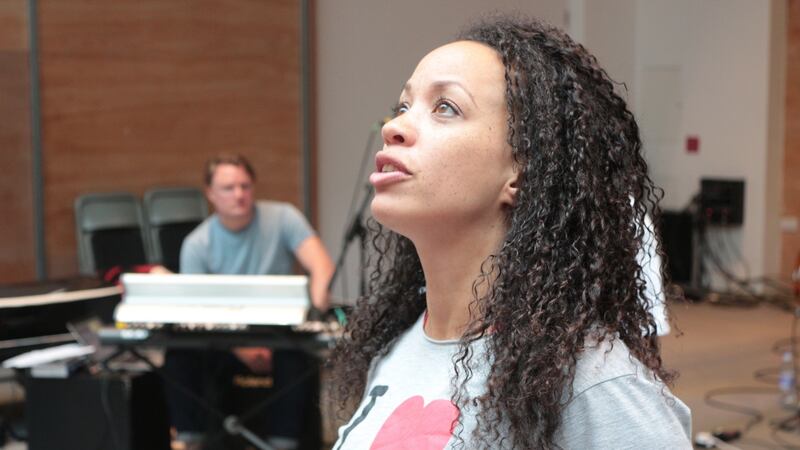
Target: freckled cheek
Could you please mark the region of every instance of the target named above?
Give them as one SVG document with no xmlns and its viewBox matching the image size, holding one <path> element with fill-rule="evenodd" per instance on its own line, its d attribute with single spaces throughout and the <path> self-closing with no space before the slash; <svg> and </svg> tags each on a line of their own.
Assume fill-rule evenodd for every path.
<svg viewBox="0 0 800 450">
<path fill-rule="evenodd" d="M 435 178 L 428 179 L 426 184 L 429 188 L 429 192 L 424 201 L 428 204 L 439 204 L 449 207 L 464 203 L 464 202 L 474 195 L 474 183 L 480 179 L 482 172 L 479 166 L 473 163 L 470 158 L 462 158 L 456 162 L 443 164 L 440 171 Z"/>
<path fill-rule="evenodd" d="M 422 205 L 429 206 L 433 206 L 447 201 L 452 197 L 452 193 L 458 188 L 457 176 L 454 172 L 454 165 L 443 161 L 436 161 L 435 164 L 430 164 L 427 170 L 417 174 L 417 178 L 414 184 L 417 191 L 418 200 Z"/>
</svg>

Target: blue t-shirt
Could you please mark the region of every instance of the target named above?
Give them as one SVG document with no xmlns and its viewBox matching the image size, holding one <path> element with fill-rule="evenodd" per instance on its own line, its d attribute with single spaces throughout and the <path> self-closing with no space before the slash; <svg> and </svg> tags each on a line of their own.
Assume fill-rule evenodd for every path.
<svg viewBox="0 0 800 450">
<path fill-rule="evenodd" d="M 187 236 L 182 245 L 180 261 L 180 273 L 193 274 L 286 275 L 293 273 L 294 255 L 298 246 L 309 237 L 313 235 L 313 231 L 304 216 L 293 206 L 287 203 L 267 201 L 261 201 L 256 204 L 253 219 L 249 225 L 241 230 L 234 232 L 225 228 L 216 214 L 208 218 Z"/>
</svg>

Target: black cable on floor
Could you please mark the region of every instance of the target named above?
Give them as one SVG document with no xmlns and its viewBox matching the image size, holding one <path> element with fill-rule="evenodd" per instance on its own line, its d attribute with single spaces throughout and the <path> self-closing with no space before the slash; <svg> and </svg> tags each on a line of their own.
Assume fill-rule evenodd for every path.
<svg viewBox="0 0 800 450">
<path fill-rule="evenodd" d="M 800 322 L 800 307 L 794 311 L 790 332 L 790 337 L 777 341 L 772 347 L 772 352 L 781 354 L 787 349 L 791 352 L 794 375 L 795 399 L 794 414 L 776 423 L 770 423 L 771 439 L 785 450 L 800 450 L 800 445 L 794 445 L 784 440 L 778 433 L 782 432 L 800 430 L 800 407 L 797 377 L 798 372 L 797 353 L 797 329 Z M 764 414 L 758 409 L 739 404 L 720 401 L 714 397 L 727 395 L 768 394 L 780 394 L 781 390 L 775 387 L 751 387 L 743 386 L 713 389 L 706 392 L 704 400 L 707 405 L 715 408 L 748 416 L 749 418 L 741 432 L 742 436 L 754 426 L 764 420 Z M 770 367 L 756 370 L 753 375 L 757 381 L 766 382 L 775 385 L 779 382 L 781 368 Z M 793 429 L 788 426 L 794 422 L 798 422 Z"/>
<path fill-rule="evenodd" d="M 748 416 L 749 418 L 742 430 L 742 435 L 765 418 L 763 413 L 758 409 L 733 403 L 724 402 L 713 398 L 718 396 L 755 394 L 760 395 L 780 393 L 776 388 L 742 386 L 740 387 L 732 387 L 712 389 L 705 393 L 704 400 L 707 405 L 715 408 Z"/>
<path fill-rule="evenodd" d="M 774 386 L 778 384 L 779 380 L 780 368 L 778 367 L 773 366 L 765 368 L 757 369 L 753 374 L 754 379 L 757 381 Z"/>
<path fill-rule="evenodd" d="M 771 428 L 771 438 L 785 450 L 800 450 L 800 444 L 793 444 L 785 440 L 780 436 L 779 432 L 796 432 L 797 426 L 789 427 L 790 422 L 798 422 L 798 417 L 796 413 L 786 418 L 781 420 L 773 424 Z"/>
<path fill-rule="evenodd" d="M 792 357 L 793 382 L 794 390 L 794 413 L 788 417 L 777 422 L 771 424 L 771 436 L 773 440 L 787 450 L 800 450 L 800 445 L 792 444 L 786 441 L 780 436 L 779 432 L 793 432 L 796 436 L 799 429 L 800 431 L 800 404 L 798 401 L 798 387 L 797 376 L 798 372 L 797 353 L 797 331 L 800 314 L 800 308 L 795 308 L 791 328 L 790 337 L 788 341 L 789 350 Z M 773 351 L 786 345 L 784 339 L 773 345 Z M 785 343 L 782 345 L 778 344 Z"/>
</svg>

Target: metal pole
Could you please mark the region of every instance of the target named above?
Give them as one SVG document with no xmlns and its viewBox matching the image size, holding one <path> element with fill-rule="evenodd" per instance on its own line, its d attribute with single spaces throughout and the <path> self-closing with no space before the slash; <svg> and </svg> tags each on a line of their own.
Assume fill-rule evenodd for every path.
<svg viewBox="0 0 800 450">
<path fill-rule="evenodd" d="M 310 134 L 315 131 L 310 129 L 311 121 L 310 113 L 311 107 L 311 100 L 310 96 L 311 88 L 311 75 L 310 64 L 312 64 L 311 58 L 309 30 L 310 17 L 309 0 L 302 0 L 300 21 L 301 45 L 300 63 L 301 69 L 301 84 L 300 88 L 301 108 L 301 164 L 302 200 L 304 213 L 308 218 L 312 217 L 312 202 L 311 183 L 312 172 L 311 143 Z"/>
<path fill-rule="evenodd" d="M 38 47 L 38 24 L 37 4 L 36 0 L 28 0 L 28 9 L 29 49 L 30 79 L 31 131 L 32 171 L 32 182 L 34 242 L 36 261 L 36 275 L 38 280 L 45 280 L 47 276 L 44 225 L 44 203 L 42 165 L 41 101 L 40 97 Z"/>
</svg>

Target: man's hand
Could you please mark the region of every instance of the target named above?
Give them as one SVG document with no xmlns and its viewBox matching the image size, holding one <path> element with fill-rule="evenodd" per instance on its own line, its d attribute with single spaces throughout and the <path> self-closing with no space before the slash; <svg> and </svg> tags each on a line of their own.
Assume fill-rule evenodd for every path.
<svg viewBox="0 0 800 450">
<path fill-rule="evenodd" d="M 241 362 L 245 364 L 250 370 L 257 374 L 265 374 L 271 372 L 272 368 L 272 350 L 264 347 L 238 347 L 233 349 L 233 352 Z"/>
<path fill-rule="evenodd" d="M 174 273 L 165 267 L 166 266 L 160 265 L 153 265 L 150 269 L 148 273 L 151 274 L 172 274 Z"/>
</svg>

